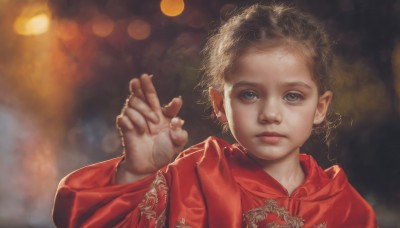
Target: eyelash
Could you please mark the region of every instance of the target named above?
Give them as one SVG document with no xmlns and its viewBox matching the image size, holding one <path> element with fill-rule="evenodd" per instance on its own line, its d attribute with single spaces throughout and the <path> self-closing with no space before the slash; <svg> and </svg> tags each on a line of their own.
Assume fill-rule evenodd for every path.
<svg viewBox="0 0 400 228">
<path fill-rule="evenodd" d="M 254 101 L 254 100 L 259 98 L 256 92 L 251 90 L 249 91 L 243 91 L 239 93 L 239 98 L 240 98 L 245 101 L 249 102 Z M 251 96 L 251 98 L 247 97 L 250 96 Z"/>
<path fill-rule="evenodd" d="M 304 100 L 304 96 L 301 94 L 297 92 L 289 92 L 284 95 L 283 100 L 291 104 L 296 104 Z M 252 102 L 258 99 L 260 99 L 259 98 L 258 94 L 254 91 L 250 90 L 245 90 L 247 91 L 241 91 L 239 94 L 239 98 L 246 102 Z"/>
<path fill-rule="evenodd" d="M 289 92 L 286 94 L 285 95 L 283 99 L 288 102 L 291 103 L 297 103 L 303 100 L 304 100 L 304 96 L 302 94 L 295 92 Z M 290 97 L 292 96 L 294 95 L 294 97 Z"/>
</svg>

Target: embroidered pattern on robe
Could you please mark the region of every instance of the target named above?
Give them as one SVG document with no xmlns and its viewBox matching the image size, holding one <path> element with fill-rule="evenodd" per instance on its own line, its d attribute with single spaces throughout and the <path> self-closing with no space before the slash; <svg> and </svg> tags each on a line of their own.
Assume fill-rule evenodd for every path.
<svg viewBox="0 0 400 228">
<path fill-rule="evenodd" d="M 259 222 L 266 220 L 269 214 L 275 214 L 284 221 L 285 224 L 278 224 L 274 222 L 267 224 L 267 228 L 300 228 L 304 226 L 304 221 L 301 217 L 291 216 L 287 210 L 282 206 L 278 206 L 277 201 L 270 199 L 265 201 L 264 205 L 260 207 L 252 209 L 243 214 L 243 221 L 246 225 L 246 228 L 257 228 Z M 313 228 L 327 228 L 326 222 L 318 225 L 314 225 Z"/>
<path fill-rule="evenodd" d="M 326 223 L 321 223 L 323 224 L 315 225 L 314 224 L 313 228 L 327 228 L 327 227 Z"/>
<path fill-rule="evenodd" d="M 185 218 L 180 219 L 182 220 L 176 222 L 175 227 L 176 228 L 191 228 L 191 227 L 186 225 L 186 221 Z"/>
<path fill-rule="evenodd" d="M 164 227 L 166 220 L 166 208 L 163 208 L 160 214 L 157 217 L 157 205 L 161 202 L 159 201 L 164 201 L 164 205 L 166 205 L 168 190 L 167 182 L 163 174 L 159 171 L 158 171 L 149 191 L 147 191 L 144 197 L 138 206 L 141 214 L 143 216 L 148 220 L 156 219 L 155 223 L 156 227 Z"/>
<path fill-rule="evenodd" d="M 259 202 L 260 197 L 267 199 L 275 199 L 279 206 L 284 206 L 279 203 L 278 198 L 287 201 L 286 194 L 281 195 L 281 188 L 277 189 L 270 185 L 268 181 L 253 181 L 257 179 L 263 180 L 266 176 L 264 170 L 253 170 L 253 162 L 240 147 L 228 145 L 225 141 L 211 136 L 209 139 L 182 152 L 181 159 L 162 172 L 134 183 L 120 185 L 114 182 L 117 168 L 123 157 L 117 158 L 91 165 L 73 172 L 61 180 L 57 192 L 53 212 L 53 219 L 57 227 L 81 227 L 87 225 L 97 227 L 161 227 L 164 223 L 165 227 L 187 226 L 200 227 L 248 227 L 273 225 L 286 225 L 283 218 L 274 213 L 257 213 L 262 219 L 256 220 L 256 213 L 251 214 L 250 210 L 264 205 L 265 201 Z M 357 227 L 374 228 L 378 227 L 374 210 L 349 183 L 343 170 L 338 166 L 334 166 L 324 171 L 311 156 L 300 154 L 299 158 L 302 166 L 307 172 L 307 179 L 302 186 L 310 197 L 303 197 L 307 204 L 296 205 L 297 216 L 301 216 L 304 221 L 303 227 L 317 228 L 330 227 Z M 239 186 L 245 186 L 244 192 L 231 187 L 237 183 Z M 183 187 L 187 190 L 184 194 L 177 188 Z M 323 205 L 323 210 L 316 210 L 319 204 Z M 263 191 L 262 196 L 251 192 Z M 180 211 L 190 207 L 197 210 Z M 207 186 L 208 190 L 217 190 L 205 192 L 203 186 Z M 203 176 L 199 177 L 199 170 L 203 170 Z M 218 210 L 210 210 L 214 206 L 218 206 Z M 186 197 L 193 197 L 189 203 Z M 228 200 L 211 200 L 215 198 Z M 199 169 L 199 161 L 203 164 Z M 249 223 L 251 215 L 253 223 Z M 221 222 L 229 225 L 221 226 Z M 240 201 L 249 198 L 246 202 Z M 211 171 L 214 175 L 208 175 Z M 245 194 L 242 198 L 239 194 Z M 170 198 L 175 200 L 168 202 Z M 169 180 L 173 181 L 170 186 Z"/>
<path fill-rule="evenodd" d="M 243 221 L 248 225 L 245 227 L 252 228 L 258 228 L 257 224 L 262 221 L 267 219 L 268 214 L 272 213 L 277 214 L 278 217 L 282 218 L 285 224 L 281 224 L 271 223 L 266 227 L 277 228 L 298 228 L 303 227 L 304 223 L 303 219 L 299 217 L 294 217 L 290 216 L 289 212 L 283 207 L 277 205 L 276 201 L 272 199 L 269 199 L 260 207 L 252 209 L 243 214 Z"/>
</svg>

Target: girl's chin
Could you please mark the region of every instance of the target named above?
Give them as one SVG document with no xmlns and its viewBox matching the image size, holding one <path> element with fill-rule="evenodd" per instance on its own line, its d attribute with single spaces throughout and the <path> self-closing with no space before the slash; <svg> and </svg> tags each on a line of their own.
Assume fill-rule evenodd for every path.
<svg viewBox="0 0 400 228">
<path fill-rule="evenodd" d="M 249 151 L 248 150 L 248 155 L 253 159 L 257 161 L 260 163 L 266 164 L 285 160 L 285 159 L 289 159 L 294 153 L 291 152 L 275 152 L 277 151 L 265 152 L 266 151 L 256 153 Z M 299 154 L 297 153 L 295 153 L 295 154 Z"/>
</svg>

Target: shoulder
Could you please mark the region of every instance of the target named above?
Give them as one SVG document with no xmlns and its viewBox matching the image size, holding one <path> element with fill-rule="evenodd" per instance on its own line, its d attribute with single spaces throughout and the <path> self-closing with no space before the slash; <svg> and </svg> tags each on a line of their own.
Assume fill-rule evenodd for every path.
<svg viewBox="0 0 400 228">
<path fill-rule="evenodd" d="M 351 213 L 359 215 L 355 217 L 360 217 L 370 215 L 366 217 L 375 217 L 374 211 L 372 207 L 369 203 L 351 184 L 348 180 L 347 176 L 342 168 L 338 165 L 335 165 L 325 170 L 326 175 L 330 178 L 331 182 L 333 188 L 336 188 L 338 193 L 340 193 L 341 204 L 345 205 L 349 208 L 351 208 Z"/>
<path fill-rule="evenodd" d="M 334 165 L 324 170 L 323 170 L 311 156 L 307 155 L 301 155 L 300 158 L 303 166 L 308 174 L 307 176 L 309 185 L 310 193 L 311 198 L 316 201 L 320 201 L 329 202 L 336 207 L 342 209 L 339 211 L 350 213 L 354 215 L 371 214 L 373 211 L 371 206 L 353 186 L 349 182 L 346 174 L 342 167 L 338 165 Z"/>
<path fill-rule="evenodd" d="M 223 156 L 223 150 L 227 148 L 231 148 L 233 146 L 232 145 L 222 139 L 219 138 L 214 136 L 210 136 L 205 140 L 188 148 L 179 154 L 173 164 L 188 160 L 195 160 L 199 161 L 206 156 Z"/>
<path fill-rule="evenodd" d="M 203 141 L 188 148 L 182 152 L 178 155 L 174 162 L 170 163 L 167 167 L 166 172 L 170 172 L 175 170 L 181 172 L 181 173 L 186 171 L 190 172 L 194 172 L 197 167 L 205 163 L 208 164 L 214 160 L 217 162 L 219 161 L 226 160 L 224 152 L 229 151 L 232 147 L 232 145 L 220 138 L 212 136 Z"/>
<path fill-rule="evenodd" d="M 334 187 L 336 190 L 341 192 L 341 194 L 347 195 L 352 198 L 357 199 L 362 198 L 360 194 L 353 187 L 348 180 L 347 176 L 343 168 L 338 165 L 334 165 L 324 170 L 324 172 L 329 179 L 333 189 Z"/>
</svg>

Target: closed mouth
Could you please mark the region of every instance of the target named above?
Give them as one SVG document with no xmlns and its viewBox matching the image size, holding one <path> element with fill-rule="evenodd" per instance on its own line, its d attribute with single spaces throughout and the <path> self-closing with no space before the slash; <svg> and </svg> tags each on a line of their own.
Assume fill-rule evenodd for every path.
<svg viewBox="0 0 400 228">
<path fill-rule="evenodd" d="M 258 133 L 257 138 L 262 141 L 261 142 L 265 143 L 269 145 L 275 145 L 279 144 L 279 143 L 284 136 L 285 135 L 280 134 L 276 132 L 264 132 L 259 134 Z"/>
<path fill-rule="evenodd" d="M 260 137 L 281 137 L 285 136 L 281 134 L 276 132 L 265 132 L 261 133 L 255 136 Z"/>
</svg>

